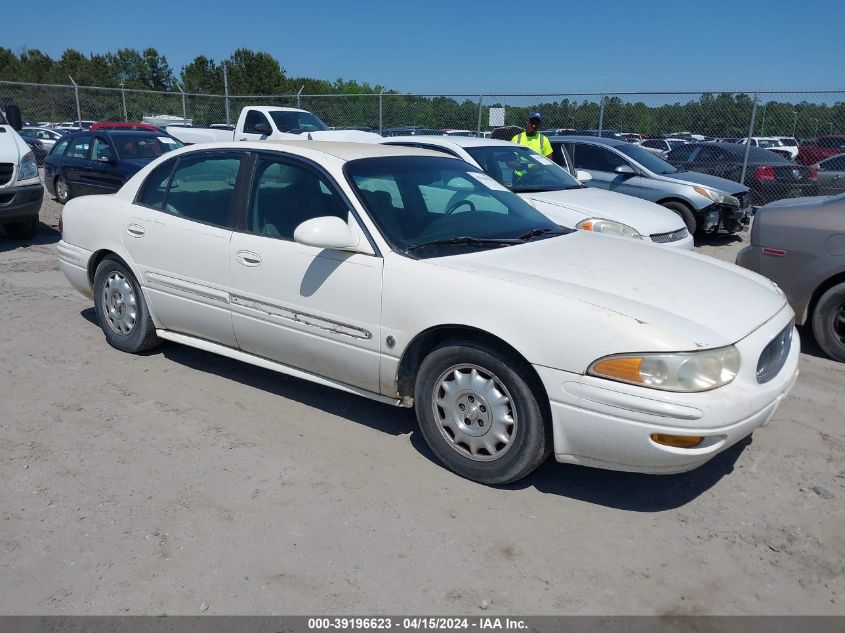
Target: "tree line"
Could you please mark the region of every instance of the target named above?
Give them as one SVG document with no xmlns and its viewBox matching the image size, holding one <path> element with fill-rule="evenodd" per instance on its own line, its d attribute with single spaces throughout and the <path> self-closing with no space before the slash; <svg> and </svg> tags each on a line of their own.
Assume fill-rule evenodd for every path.
<svg viewBox="0 0 845 633">
<path fill-rule="evenodd" d="M 391 127 L 409 125 L 436 128 L 488 128 L 490 107 L 505 107 L 505 124 L 522 126 L 530 112 L 542 111 L 546 128 L 596 129 L 600 122 L 604 129 L 653 134 L 685 131 L 719 137 L 746 136 L 754 103 L 751 95 L 740 93 L 707 93 L 692 97 L 676 96 L 677 102 L 668 103 L 667 95 L 634 98 L 612 95 L 605 98 L 603 112 L 598 98 L 542 100 L 526 97 L 507 101 L 494 97 L 477 98 L 427 97 L 401 94 L 383 86 L 339 78 L 333 81 L 290 75 L 270 53 L 240 48 L 220 62 L 200 54 L 176 73 L 163 54 L 152 48 L 87 55 L 69 48 L 56 60 L 34 48 L 17 54 L 0 46 L 0 80 L 32 83 L 67 84 L 71 76 L 79 85 L 167 92 L 171 95 L 136 93 L 126 100 L 125 115 L 132 121 L 149 114 L 183 114 L 180 87 L 189 95 L 184 104 L 187 115 L 197 123 L 219 123 L 225 119 L 223 68 L 225 64 L 230 95 L 248 95 L 253 98 L 230 98 L 230 119 L 235 120 L 242 106 L 250 104 L 297 105 L 296 93 L 319 96 L 301 98 L 299 104 L 334 126 Z M 757 135 L 812 136 L 819 134 L 845 131 L 845 103 L 842 94 L 814 102 L 763 98 L 758 102 L 753 133 Z M 49 120 L 76 119 L 76 102 L 68 91 L 20 89 L 6 85 L 0 86 L 0 99 L 16 99 L 26 118 Z M 122 120 L 125 114 L 120 92 L 80 90 L 83 119 Z M 366 96 L 384 92 L 384 98 Z"/>
</svg>

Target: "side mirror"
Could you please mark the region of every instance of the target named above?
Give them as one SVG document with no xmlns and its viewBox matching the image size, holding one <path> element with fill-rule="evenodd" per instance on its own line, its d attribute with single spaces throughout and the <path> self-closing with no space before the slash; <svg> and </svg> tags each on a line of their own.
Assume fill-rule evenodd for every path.
<svg viewBox="0 0 845 633">
<path fill-rule="evenodd" d="M 105 163 L 107 164 L 115 162 L 113 156 L 109 155 L 101 155 L 97 157 L 97 161 L 101 163 Z"/>
<path fill-rule="evenodd" d="M 298 243 L 325 249 L 346 250 L 353 250 L 357 248 L 359 243 L 359 235 L 353 232 L 345 221 L 335 216 L 326 216 L 311 219 L 304 222 L 297 227 L 294 232 L 294 240 Z"/>
<path fill-rule="evenodd" d="M 272 128 L 267 122 L 261 122 L 254 125 L 253 128 L 257 134 L 268 135 L 272 134 Z"/>
<path fill-rule="evenodd" d="M 614 173 L 619 174 L 625 176 L 632 176 L 636 175 L 635 170 L 628 165 L 620 165 L 614 169 Z"/>
<path fill-rule="evenodd" d="M 5 107 L 5 116 L 10 126 L 16 131 L 20 131 L 23 126 L 20 108 L 16 105 L 10 104 Z"/>
<path fill-rule="evenodd" d="M 592 180 L 592 175 L 588 171 L 580 170 L 576 170 L 576 177 L 579 182 L 584 183 Z"/>
</svg>

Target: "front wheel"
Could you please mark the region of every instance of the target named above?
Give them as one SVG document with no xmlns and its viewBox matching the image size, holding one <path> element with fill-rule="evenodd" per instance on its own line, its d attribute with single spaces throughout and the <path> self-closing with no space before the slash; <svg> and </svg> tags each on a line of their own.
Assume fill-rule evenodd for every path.
<svg viewBox="0 0 845 633">
<path fill-rule="evenodd" d="M 823 294 L 815 306 L 812 319 L 812 329 L 817 342 L 824 352 L 833 359 L 845 362 L 845 281 L 832 287 Z"/>
<path fill-rule="evenodd" d="M 140 288 L 134 276 L 125 264 L 115 256 L 107 256 L 99 264 L 95 273 L 93 288 L 96 315 L 109 344 L 122 351 L 133 353 L 147 350 L 157 346 L 160 342 Z"/>
<path fill-rule="evenodd" d="M 13 239 L 26 240 L 32 239 L 36 236 L 39 220 L 37 216 L 33 216 L 26 219 L 26 220 L 9 224 L 5 227 L 8 236 Z"/>
<path fill-rule="evenodd" d="M 684 222 L 690 234 L 694 235 L 698 228 L 696 219 L 690 208 L 686 205 L 680 202 L 669 201 L 662 203 L 662 206 L 675 212 Z"/>
<path fill-rule="evenodd" d="M 447 468 L 464 477 L 485 484 L 506 484 L 525 477 L 543 462 L 552 449 L 551 432 L 526 367 L 480 343 L 466 342 L 445 345 L 434 350 L 425 358 L 419 370 L 415 386 L 415 401 L 416 413 L 422 434 L 432 451 Z"/>
</svg>

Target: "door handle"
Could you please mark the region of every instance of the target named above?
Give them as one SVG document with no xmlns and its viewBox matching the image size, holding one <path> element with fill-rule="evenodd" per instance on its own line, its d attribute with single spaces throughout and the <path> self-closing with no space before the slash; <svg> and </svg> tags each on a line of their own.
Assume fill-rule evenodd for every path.
<svg viewBox="0 0 845 633">
<path fill-rule="evenodd" d="M 135 224 L 131 224 L 127 226 L 127 232 L 130 236 L 138 238 L 145 236 L 145 229 L 141 225 Z"/>
<path fill-rule="evenodd" d="M 238 139 L 241 141 L 245 141 L 249 140 L 245 137 Z"/>
<path fill-rule="evenodd" d="M 249 251 L 242 250 L 237 252 L 236 257 L 237 261 L 244 266 L 253 267 L 260 265 L 262 261 L 261 257 L 257 254 L 253 252 Z"/>
</svg>

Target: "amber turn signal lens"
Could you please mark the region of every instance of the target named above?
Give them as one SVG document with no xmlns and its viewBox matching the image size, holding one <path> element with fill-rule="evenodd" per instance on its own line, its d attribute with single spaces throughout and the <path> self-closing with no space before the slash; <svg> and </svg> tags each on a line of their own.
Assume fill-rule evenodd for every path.
<svg viewBox="0 0 845 633">
<path fill-rule="evenodd" d="M 704 440 L 704 436 L 684 436 L 665 434 L 655 433 L 650 435 L 651 439 L 656 443 L 677 448 L 693 448 L 697 446 Z"/>
<path fill-rule="evenodd" d="M 642 380 L 640 369 L 643 359 L 636 357 L 631 358 L 610 358 L 596 363 L 593 368 L 593 372 L 601 375 L 641 384 Z"/>
</svg>

